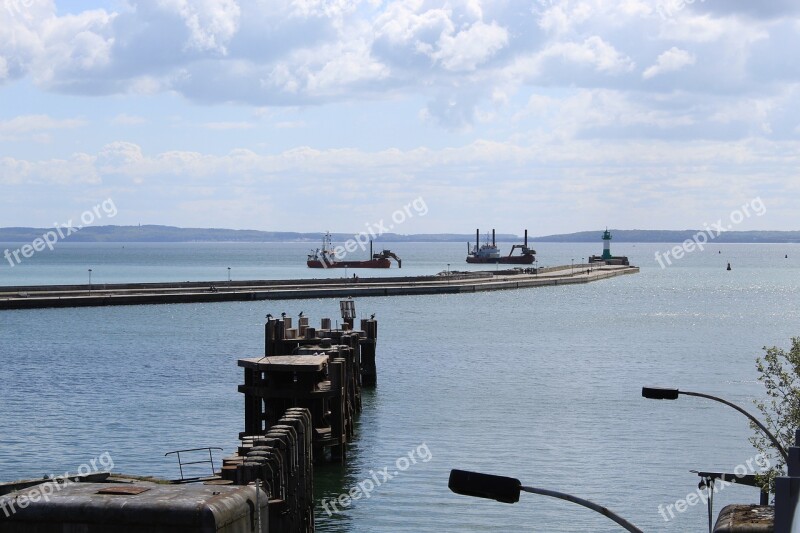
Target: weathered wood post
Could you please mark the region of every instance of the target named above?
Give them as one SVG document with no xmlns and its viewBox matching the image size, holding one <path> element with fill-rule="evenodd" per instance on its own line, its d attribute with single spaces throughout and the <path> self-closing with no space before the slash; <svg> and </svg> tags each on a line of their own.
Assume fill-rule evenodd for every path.
<svg viewBox="0 0 800 533">
<path fill-rule="evenodd" d="M 334 441 L 334 445 L 331 449 L 332 460 L 339 460 L 343 465 L 346 461 L 346 444 L 347 440 L 345 424 L 345 368 L 346 362 L 340 358 L 335 358 L 328 366 L 332 393 L 330 409 L 331 415 L 331 436 Z"/>
<path fill-rule="evenodd" d="M 362 328 L 366 333 L 366 339 L 362 339 L 361 350 L 362 385 L 367 386 L 375 386 L 377 382 L 376 353 L 377 337 L 377 322 L 374 318 L 362 322 Z"/>
</svg>

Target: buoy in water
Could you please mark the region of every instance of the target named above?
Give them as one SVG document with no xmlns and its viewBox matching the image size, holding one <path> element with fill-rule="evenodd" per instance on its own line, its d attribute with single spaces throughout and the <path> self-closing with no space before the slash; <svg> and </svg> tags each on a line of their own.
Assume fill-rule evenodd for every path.
<svg viewBox="0 0 800 533">
<path fill-rule="evenodd" d="M 730 271 L 732 270 L 731 265 L 729 262 L 727 265 L 727 270 Z"/>
</svg>

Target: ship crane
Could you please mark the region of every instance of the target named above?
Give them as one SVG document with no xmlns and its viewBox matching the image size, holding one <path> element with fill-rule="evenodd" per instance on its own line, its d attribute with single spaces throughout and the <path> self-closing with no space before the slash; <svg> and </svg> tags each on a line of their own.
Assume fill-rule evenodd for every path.
<svg viewBox="0 0 800 533">
<path fill-rule="evenodd" d="M 394 253 L 389 250 L 384 250 L 379 254 L 373 254 L 373 259 L 381 259 L 392 258 L 398 263 L 398 268 L 402 268 L 402 262 L 400 258 Z"/>
<path fill-rule="evenodd" d="M 523 256 L 534 255 L 536 254 L 536 251 L 529 248 L 528 245 L 528 231 L 525 229 L 524 244 L 521 245 L 517 244 L 513 245 L 509 254 L 508 255 L 510 258 L 513 254 L 515 249 L 520 249 Z"/>
</svg>

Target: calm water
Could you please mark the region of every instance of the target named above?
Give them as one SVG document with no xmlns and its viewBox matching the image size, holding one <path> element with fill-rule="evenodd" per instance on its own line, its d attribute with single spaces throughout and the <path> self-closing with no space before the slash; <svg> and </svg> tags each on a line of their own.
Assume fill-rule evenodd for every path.
<svg viewBox="0 0 800 533">
<path fill-rule="evenodd" d="M 640 398 L 642 384 L 671 386 L 717 394 L 749 407 L 761 391 L 753 364 L 763 345 L 787 344 L 800 330 L 800 245 L 718 245 L 662 271 L 652 257 L 664 244 L 614 245 L 643 268 L 640 274 L 587 285 L 477 294 L 359 299 L 357 310 L 379 317 L 379 386 L 367 396 L 349 466 L 317 470 L 317 498 L 334 498 L 385 467 L 395 471 L 396 460 L 425 444 L 432 458 L 411 466 L 332 519 L 319 506 L 319 532 L 541 531 L 619 531 L 611 521 L 573 504 L 525 494 L 519 504 L 510 505 L 453 495 L 446 487 L 451 467 L 517 476 L 527 484 L 569 492 L 604 504 L 647 531 L 703 531 L 707 509 L 700 503 L 666 523 L 657 510 L 693 492 L 699 480 L 689 469 L 728 470 L 754 456 L 746 420 L 731 409 L 695 398 L 661 403 Z M 235 387 L 243 380 L 235 359 L 259 354 L 263 347 L 263 320 L 267 312 L 336 317 L 336 300 L 312 300 L 0 312 L 0 480 L 73 470 L 107 450 L 114 458 L 117 471 L 177 476 L 177 465 L 163 453 L 180 448 L 222 445 L 229 454 L 243 425 L 242 400 Z M 37 255 L 16 267 L 0 266 L 0 284 L 83 282 L 90 267 L 94 282 L 225 279 L 229 265 L 234 279 L 320 276 L 302 267 L 308 245 L 268 244 L 99 245 L 61 243 L 54 253 Z M 391 244 L 404 261 L 403 275 L 463 268 L 464 244 Z M 600 244 L 536 244 L 542 266 L 565 263 L 599 252 Z M 757 502 L 756 489 L 733 486 L 715 496 L 715 513 L 727 502 Z"/>
</svg>

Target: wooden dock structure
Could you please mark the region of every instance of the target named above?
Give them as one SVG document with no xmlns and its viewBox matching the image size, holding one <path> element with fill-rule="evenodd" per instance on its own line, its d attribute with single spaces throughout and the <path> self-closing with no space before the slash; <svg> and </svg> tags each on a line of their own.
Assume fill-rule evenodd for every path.
<svg viewBox="0 0 800 533">
<path fill-rule="evenodd" d="M 341 327 L 333 328 L 331 318 L 321 318 L 318 328 L 311 326 L 308 317 L 298 316 L 297 327 L 293 327 L 293 318 L 283 315 L 278 318 L 268 315 L 265 330 L 264 356 L 238 359 L 238 366 L 244 369 L 244 384 L 237 389 L 245 396 L 244 431 L 239 434 L 241 444 L 235 455 L 225 458 L 220 475 L 223 482 L 239 484 L 262 483 L 269 496 L 269 531 L 293 531 L 307 533 L 314 532 L 313 465 L 329 462 L 346 463 L 348 445 L 355 436 L 355 420 L 362 408 L 361 395 L 362 387 L 374 386 L 377 381 L 375 359 L 378 327 L 374 318 L 360 320 L 360 329 L 355 329 L 355 304 L 351 298 L 340 302 L 342 316 Z"/>
<path fill-rule="evenodd" d="M 315 461 L 346 461 L 347 443 L 355 435 L 354 420 L 362 408 L 361 391 L 363 386 L 374 386 L 377 382 L 375 351 L 377 340 L 377 322 L 374 318 L 361 320 L 361 330 L 354 330 L 355 311 L 353 299 L 341 301 L 344 316 L 341 329 L 331 329 L 331 318 L 321 319 L 319 328 L 311 327 L 307 317 L 299 317 L 298 328 L 292 328 L 292 317 L 274 318 L 270 316 L 265 325 L 265 351 L 263 357 L 239 359 L 238 363 L 244 370 L 244 383 L 238 390 L 245 395 L 245 430 L 240 437 L 256 436 L 273 427 L 289 408 L 307 408 L 311 414 L 314 435 L 313 448 Z"/>
<path fill-rule="evenodd" d="M 73 307 L 238 301 L 303 299 L 445 294 L 518 289 L 587 283 L 639 272 L 639 267 L 620 265 L 575 264 L 546 268 L 454 273 L 426 276 L 345 279 L 265 280 L 124 284 L 113 284 L 0 287 L 0 310 Z"/>
</svg>

